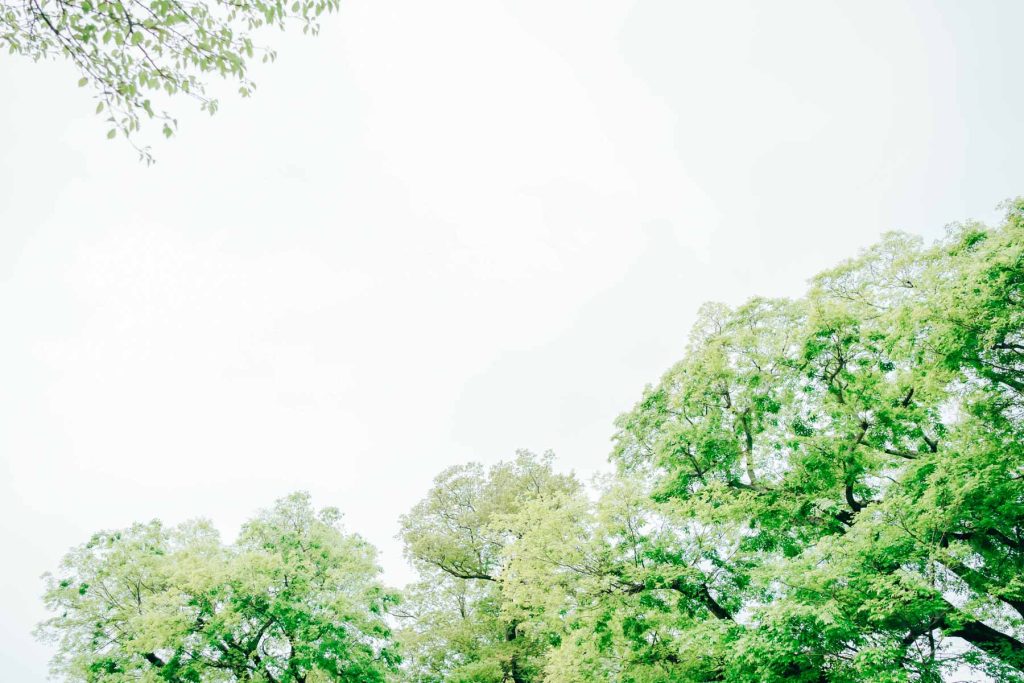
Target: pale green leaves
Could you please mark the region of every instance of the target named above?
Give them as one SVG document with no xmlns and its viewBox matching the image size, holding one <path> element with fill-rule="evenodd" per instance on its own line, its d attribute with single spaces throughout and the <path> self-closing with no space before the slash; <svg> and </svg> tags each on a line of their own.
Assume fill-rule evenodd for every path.
<svg viewBox="0 0 1024 683">
<path fill-rule="evenodd" d="M 428 495 L 400 520 L 406 553 L 419 570 L 421 580 L 413 592 L 400 636 L 415 681 L 535 681 L 542 667 L 543 639 L 530 631 L 521 616 L 510 605 L 509 551 L 526 532 L 532 516 L 526 511 L 539 501 L 563 500 L 581 490 L 575 478 L 554 472 L 551 453 L 539 457 L 522 450 L 514 461 L 501 463 L 487 469 L 476 463 L 450 468 L 439 475 Z"/>
<path fill-rule="evenodd" d="M 183 94 L 197 101 L 204 111 L 216 112 L 216 100 L 207 94 L 208 79 L 214 75 L 236 81 L 242 97 L 249 96 L 255 87 L 248 75 L 248 61 L 258 54 L 263 62 L 274 60 L 274 51 L 256 46 L 251 33 L 267 23 L 283 28 L 286 22 L 299 22 L 305 32 L 317 33 L 319 15 L 338 9 L 339 0 L 287 4 L 257 0 L 212 0 L 208 2 L 184 3 L 174 0 L 128 3 L 88 0 L 79 4 L 45 0 L 30 3 L 0 2 L 0 47 L 36 59 L 61 56 L 71 59 L 82 73 L 78 86 L 92 86 L 109 114 L 108 121 L 130 141 L 136 139 L 145 119 L 172 120 L 166 109 L 172 97 Z M 152 160 L 145 149 L 139 148 L 145 160 Z"/>
</svg>

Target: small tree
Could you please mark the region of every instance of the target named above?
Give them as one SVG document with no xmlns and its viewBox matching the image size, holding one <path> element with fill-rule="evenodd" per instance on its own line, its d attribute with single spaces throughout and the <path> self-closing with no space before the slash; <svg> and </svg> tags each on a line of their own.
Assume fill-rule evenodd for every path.
<svg viewBox="0 0 1024 683">
<path fill-rule="evenodd" d="M 39 626 L 39 634 L 58 645 L 52 671 L 65 680 L 110 683 L 126 681 L 261 682 L 270 683 L 332 681 L 357 683 L 384 681 L 397 662 L 383 610 L 394 597 L 380 586 L 374 549 L 361 538 L 341 532 L 337 510 L 313 511 L 307 494 L 293 494 L 246 524 L 236 544 L 225 546 L 207 522 L 193 522 L 169 529 L 157 521 L 94 535 L 89 542 L 70 551 L 56 575 L 48 576 L 45 603 L 56 615 Z"/>
</svg>

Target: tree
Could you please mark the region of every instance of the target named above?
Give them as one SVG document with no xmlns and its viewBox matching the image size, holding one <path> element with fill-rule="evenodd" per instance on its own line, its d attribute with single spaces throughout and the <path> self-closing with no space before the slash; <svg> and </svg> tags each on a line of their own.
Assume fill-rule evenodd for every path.
<svg viewBox="0 0 1024 683">
<path fill-rule="evenodd" d="M 272 61 L 277 53 L 254 43 L 253 32 L 266 24 L 283 29 L 287 24 L 300 24 L 304 33 L 318 33 L 320 15 L 338 9 L 340 0 L 194 0 L 0 0 L 0 48 L 36 60 L 58 56 L 70 59 L 82 74 L 78 85 L 92 87 L 97 101 L 96 113 L 105 113 L 110 126 L 108 137 L 114 138 L 119 131 L 131 141 L 145 118 L 160 121 L 165 136 L 172 136 L 178 125 L 174 117 L 157 104 L 161 99 L 180 94 L 197 100 L 203 110 L 214 113 L 218 102 L 207 94 L 207 79 L 211 74 L 237 81 L 239 94 L 247 98 L 256 87 L 249 77 L 249 61 L 258 56 L 264 62 Z M 152 160 L 147 149 L 139 149 L 143 159 Z"/>
<path fill-rule="evenodd" d="M 938 682 L 970 667 L 998 681 L 1024 681 L 1024 200 L 1009 204 L 1002 226 L 959 225 L 931 247 L 907 235 L 890 234 L 857 257 L 815 277 L 806 296 L 795 300 L 755 298 L 735 308 L 711 303 L 702 308 L 684 357 L 617 422 L 613 475 L 600 483 L 596 497 L 550 471 L 551 461 L 521 460 L 486 473 L 478 466 L 448 469 L 404 521 L 403 537 L 424 578 L 413 597 L 412 659 L 425 665 L 407 670 L 409 681 L 545 681 L 549 683 L 666 683 L 684 681 L 855 683 Z"/>
<path fill-rule="evenodd" d="M 522 450 L 513 462 L 499 463 L 487 471 L 477 463 L 447 469 L 436 478 L 429 494 L 401 519 L 401 533 L 406 553 L 420 573 L 420 581 L 410 589 L 403 606 L 407 624 L 398 633 L 407 659 L 406 676 L 417 683 L 449 682 L 456 683 L 525 683 L 538 680 L 546 645 L 521 629 L 522 618 L 507 608 L 504 549 L 522 532 L 514 525 L 516 513 L 533 500 L 548 499 L 580 488 L 572 476 L 553 473 L 550 454 L 540 457 Z"/>
<path fill-rule="evenodd" d="M 156 521 L 116 531 L 100 532 L 66 556 L 58 573 L 47 578 L 46 606 L 57 614 L 39 626 L 40 635 L 58 645 L 52 670 L 66 680 L 111 683 L 126 681 L 261 682 L 265 683 L 346 681 L 354 683 L 384 681 L 397 662 L 383 612 L 395 598 L 379 584 L 374 550 L 363 539 L 341 532 L 336 509 L 313 510 L 307 494 L 293 494 L 245 525 L 236 544 L 224 545 L 207 522 L 191 522 L 170 529 Z"/>
<path fill-rule="evenodd" d="M 721 534 L 706 563 L 717 574 L 734 575 L 739 562 L 749 580 L 713 591 L 739 624 L 709 680 L 789 681 L 937 680 L 953 666 L 976 666 L 999 680 L 1019 680 L 1024 667 L 1024 268 L 1024 201 L 1010 204 L 1004 224 L 995 230 L 972 224 L 957 227 L 931 249 L 904 235 L 892 234 L 857 258 L 817 276 L 807 297 L 797 301 L 755 299 L 737 308 L 705 306 L 685 357 L 620 420 L 614 457 L 624 472 L 651 480 L 654 498 L 674 504 L 681 524 Z"/>
</svg>

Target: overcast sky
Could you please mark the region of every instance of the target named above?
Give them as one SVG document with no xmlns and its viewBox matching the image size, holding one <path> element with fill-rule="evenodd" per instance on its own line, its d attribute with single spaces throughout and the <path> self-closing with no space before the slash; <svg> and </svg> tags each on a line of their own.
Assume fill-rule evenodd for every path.
<svg viewBox="0 0 1024 683">
<path fill-rule="evenodd" d="M 554 449 L 562 466 L 587 477 L 605 467 L 614 420 L 679 356 L 700 303 L 800 293 L 808 277 L 896 228 L 935 238 L 949 221 L 996 218 L 995 205 L 1024 191 L 1024 105 L 1020 49 L 1024 2 L 682 2 L 678 0 L 345 0 L 317 39 L 269 32 L 281 59 L 255 72 L 260 88 L 254 100 L 227 97 L 217 117 L 195 114 L 180 100 L 181 135 L 154 148 L 158 164 L 144 168 L 124 143 L 105 140 L 106 128 L 70 66 L 0 56 L 0 544 L 0 671 L 5 681 L 43 681 L 49 652 L 28 635 L 43 613 L 39 576 L 93 531 L 157 517 L 172 522 L 205 515 L 230 537 L 245 518 L 290 490 L 310 489 L 317 504 L 341 507 L 348 526 L 380 547 L 387 580 L 399 584 L 411 577 L 394 537 L 398 517 L 423 495 L 434 475 L 451 464 L 509 458 L 517 448 Z"/>
</svg>

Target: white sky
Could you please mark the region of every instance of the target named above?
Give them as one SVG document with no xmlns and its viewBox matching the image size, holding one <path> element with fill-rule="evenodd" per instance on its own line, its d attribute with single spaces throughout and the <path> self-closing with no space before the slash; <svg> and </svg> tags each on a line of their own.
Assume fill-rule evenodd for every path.
<svg viewBox="0 0 1024 683">
<path fill-rule="evenodd" d="M 295 489 L 310 489 L 318 504 L 340 506 L 348 524 L 380 547 L 387 580 L 402 584 L 410 575 L 395 539 L 396 522 L 448 464 L 507 458 L 519 447 L 556 450 L 562 464 L 586 477 L 605 466 L 613 420 L 679 356 L 695 311 L 702 301 L 800 293 L 808 277 L 896 228 L 936 237 L 948 221 L 994 217 L 997 202 L 1024 192 L 1024 99 L 1019 48 L 1024 2 L 722 2 L 551 0 L 346 0 L 318 38 L 264 33 L 281 50 L 278 64 L 258 69 L 256 99 L 228 98 L 212 120 L 180 103 L 181 135 L 155 148 L 159 164 L 147 170 L 124 143 L 105 141 L 106 128 L 69 65 L 0 57 L 0 545 L 0 670 L 9 681 L 43 681 L 49 652 L 28 635 L 43 613 L 38 576 L 93 531 L 153 518 L 211 517 L 229 537 L 254 510 Z"/>
</svg>

